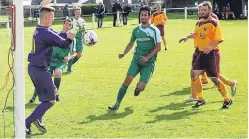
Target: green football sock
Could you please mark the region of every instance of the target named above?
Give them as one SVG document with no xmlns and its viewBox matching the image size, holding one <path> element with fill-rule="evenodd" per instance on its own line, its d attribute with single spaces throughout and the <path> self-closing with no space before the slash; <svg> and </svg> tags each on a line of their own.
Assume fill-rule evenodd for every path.
<svg viewBox="0 0 249 139">
<path fill-rule="evenodd" d="M 127 91 L 128 86 L 122 85 L 119 90 L 117 98 L 116 103 L 120 105 L 121 102 Z"/>
<path fill-rule="evenodd" d="M 71 70 L 73 59 L 70 59 L 68 62 L 68 71 L 72 71 Z"/>
<path fill-rule="evenodd" d="M 37 96 L 37 91 L 36 93 L 35 89 L 32 97 L 31 100 L 35 101 L 35 100 Z"/>
<path fill-rule="evenodd" d="M 73 58 L 72 65 L 76 63 L 77 62 L 79 58 L 76 56 Z"/>
</svg>

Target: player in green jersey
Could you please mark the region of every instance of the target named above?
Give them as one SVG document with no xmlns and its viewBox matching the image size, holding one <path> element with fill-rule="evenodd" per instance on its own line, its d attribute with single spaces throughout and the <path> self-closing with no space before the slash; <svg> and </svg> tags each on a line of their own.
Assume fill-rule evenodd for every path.
<svg viewBox="0 0 249 139">
<path fill-rule="evenodd" d="M 134 55 L 132 60 L 125 80 L 118 92 L 116 102 L 113 106 L 109 106 L 108 109 L 112 110 L 116 110 L 118 109 L 123 98 L 127 91 L 127 90 L 133 79 L 139 72 L 140 74 L 140 78 L 136 88 L 133 95 L 137 96 L 141 93 L 140 92 L 144 90 L 152 75 L 154 70 L 155 62 L 157 57 L 157 53 L 161 50 L 161 46 L 160 31 L 153 25 L 149 23 L 151 12 L 150 13 L 150 8 L 148 6 L 144 6 L 140 8 L 140 19 L 142 24 L 137 27 L 133 29 L 130 41 L 126 47 L 123 53 L 119 54 L 118 57 L 121 58 L 125 56 L 131 49 L 133 47 L 135 40 L 137 44 L 135 48 Z"/>
<path fill-rule="evenodd" d="M 85 31 L 86 27 L 86 24 L 84 19 L 80 17 L 81 15 L 81 9 L 80 7 L 75 7 L 74 9 L 74 13 L 76 15 L 72 18 L 73 24 L 73 26 L 79 26 L 81 31 L 77 32 L 75 39 L 76 37 L 76 51 L 77 55 L 72 58 L 68 63 L 68 67 L 67 72 L 72 72 L 72 68 L 71 70 L 73 64 L 74 64 L 79 60 L 82 55 L 83 49 L 83 43 L 82 36 Z"/>
</svg>

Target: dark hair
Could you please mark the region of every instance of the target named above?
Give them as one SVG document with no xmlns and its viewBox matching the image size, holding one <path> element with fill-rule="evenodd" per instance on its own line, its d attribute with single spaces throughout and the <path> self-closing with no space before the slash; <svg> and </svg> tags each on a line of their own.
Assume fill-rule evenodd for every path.
<svg viewBox="0 0 249 139">
<path fill-rule="evenodd" d="M 143 11 L 147 11 L 150 17 L 151 13 L 151 10 L 149 6 L 142 6 L 140 9 L 139 13 L 141 13 Z"/>
<path fill-rule="evenodd" d="M 72 20 L 71 19 L 67 17 L 64 21 L 64 25 L 66 21 L 68 22 L 72 22 Z"/>
<path fill-rule="evenodd" d="M 40 13 L 44 11 L 47 12 L 55 12 L 55 9 L 53 7 L 49 7 L 47 6 L 45 7 L 46 6 L 42 7 L 40 10 Z"/>
</svg>

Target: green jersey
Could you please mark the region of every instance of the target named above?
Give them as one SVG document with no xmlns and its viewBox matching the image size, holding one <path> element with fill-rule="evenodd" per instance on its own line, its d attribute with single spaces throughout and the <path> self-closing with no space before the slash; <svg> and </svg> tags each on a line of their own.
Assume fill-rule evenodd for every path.
<svg viewBox="0 0 249 139">
<path fill-rule="evenodd" d="M 51 66 L 56 66 L 60 64 L 64 63 L 64 58 L 68 56 L 70 52 L 75 52 L 76 50 L 76 45 L 75 47 L 76 41 L 76 39 L 74 39 L 70 45 L 70 47 L 65 49 L 57 47 L 55 47 L 53 48 L 52 59 L 50 65 Z"/>
<path fill-rule="evenodd" d="M 76 38 L 78 39 L 82 39 L 82 33 L 84 33 L 86 28 L 86 23 L 84 19 L 80 17 L 81 18 L 77 19 L 74 17 L 72 18 L 73 24 L 74 25 L 80 26 L 80 31 L 76 34 Z"/>
<path fill-rule="evenodd" d="M 133 29 L 131 37 L 130 42 L 135 42 L 136 40 L 137 45 L 135 48 L 134 53 L 133 60 L 138 61 L 144 56 L 145 56 L 151 53 L 155 48 L 157 43 L 160 43 L 161 41 L 160 30 L 159 32 L 158 28 L 153 25 L 148 26 L 150 27 L 144 28 L 141 25 Z M 148 61 L 148 63 L 152 63 L 156 61 L 157 54 L 153 55 Z"/>
</svg>

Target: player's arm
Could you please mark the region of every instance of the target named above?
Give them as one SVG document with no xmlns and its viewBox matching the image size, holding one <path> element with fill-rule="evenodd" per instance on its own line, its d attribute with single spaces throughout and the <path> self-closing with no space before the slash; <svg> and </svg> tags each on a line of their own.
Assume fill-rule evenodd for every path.
<svg viewBox="0 0 249 139">
<path fill-rule="evenodd" d="M 70 60 L 74 58 L 76 50 L 76 39 L 74 39 L 70 45 L 70 51 L 68 55 L 69 56 L 64 57 L 64 61 L 63 59 L 64 63 L 66 63 Z"/>
<path fill-rule="evenodd" d="M 86 31 L 86 23 L 84 19 L 82 19 L 83 21 L 82 22 L 82 26 L 81 31 L 84 32 Z"/>
<path fill-rule="evenodd" d="M 60 47 L 61 48 L 68 48 L 72 42 L 73 38 L 74 40 L 75 35 L 71 33 L 67 33 L 66 36 L 67 34 L 67 38 L 65 39 L 60 36 L 55 32 L 52 30 L 48 30 L 45 35 L 46 39 L 49 40 L 50 40 L 52 46 Z"/>
<path fill-rule="evenodd" d="M 194 32 L 192 33 L 191 33 L 185 37 L 181 38 L 179 41 L 180 44 L 183 40 L 185 43 L 188 39 L 192 38 L 196 38 L 197 34 Z"/>
<path fill-rule="evenodd" d="M 168 19 L 166 14 L 164 12 L 163 16 L 164 14 L 163 19 L 164 23 L 162 24 L 165 24 L 166 23 Z"/>
<path fill-rule="evenodd" d="M 132 34 L 130 40 L 130 41 L 126 47 L 123 53 L 119 54 L 118 57 L 121 58 L 125 56 L 132 48 L 134 45 L 135 40 L 136 42 L 135 30 L 135 28 L 132 32 Z"/>
<path fill-rule="evenodd" d="M 214 49 L 214 47 L 223 42 L 224 38 L 223 40 L 223 35 L 220 28 L 218 24 L 217 25 L 217 26 L 212 28 L 212 31 L 214 35 L 214 41 L 206 47 L 205 46 L 204 53 L 208 54 L 210 51 Z"/>
<path fill-rule="evenodd" d="M 155 38 L 156 43 L 155 41 L 156 45 L 156 46 L 152 51 L 152 52 L 145 56 L 141 58 L 141 61 L 145 63 L 146 62 L 152 57 L 156 54 L 161 50 L 161 39 L 160 32 L 157 28 L 156 30 L 156 35 L 155 33 L 156 37 L 155 35 L 156 40 Z"/>
<path fill-rule="evenodd" d="M 196 38 L 198 36 L 197 31 L 199 23 L 199 21 L 197 21 L 194 32 L 192 33 L 191 33 L 185 37 L 181 38 L 179 41 L 180 44 L 183 40 L 185 43 L 188 39 L 192 38 Z"/>
<path fill-rule="evenodd" d="M 125 56 L 132 48 L 134 46 L 134 42 L 129 42 L 125 49 L 123 53 L 119 54 L 118 57 L 121 58 Z"/>
<path fill-rule="evenodd" d="M 100 14 L 104 14 L 105 12 L 105 6 L 103 6 L 103 12 Z"/>
</svg>

